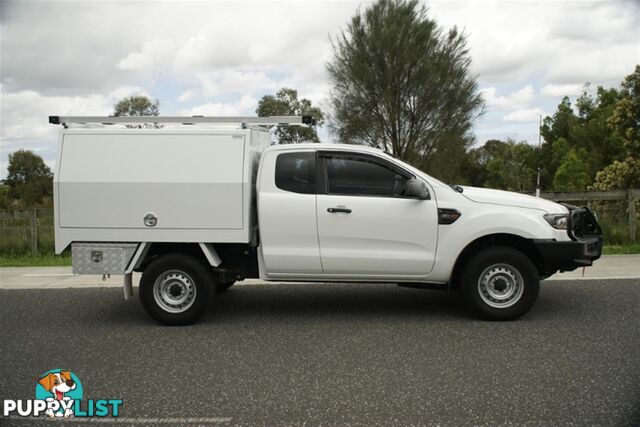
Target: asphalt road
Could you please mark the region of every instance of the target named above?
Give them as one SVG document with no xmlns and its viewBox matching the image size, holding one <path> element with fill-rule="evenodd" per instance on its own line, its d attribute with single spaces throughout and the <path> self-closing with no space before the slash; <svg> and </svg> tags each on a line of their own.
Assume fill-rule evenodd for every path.
<svg viewBox="0 0 640 427">
<path fill-rule="evenodd" d="M 519 321 L 500 323 L 471 319 L 454 294 L 381 285 L 314 284 L 235 287 L 214 302 L 200 324 L 182 328 L 157 326 L 146 316 L 137 299 L 124 302 L 120 288 L 0 290 L 0 399 L 33 399 L 36 377 L 52 368 L 70 368 L 83 382 L 86 398 L 123 398 L 123 418 L 126 423 L 152 418 L 151 424 L 185 425 L 189 418 L 202 418 L 198 424 L 245 425 L 567 425 L 640 425 L 640 282 L 633 280 L 545 281 L 536 307 Z M 34 420 L 0 419 L 0 425 L 28 425 Z"/>
</svg>

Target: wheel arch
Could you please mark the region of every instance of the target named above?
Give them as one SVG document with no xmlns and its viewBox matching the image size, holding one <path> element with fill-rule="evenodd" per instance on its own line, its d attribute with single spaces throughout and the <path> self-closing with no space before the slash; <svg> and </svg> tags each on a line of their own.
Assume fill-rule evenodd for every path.
<svg viewBox="0 0 640 427">
<path fill-rule="evenodd" d="M 197 243 L 175 243 L 153 242 L 148 243 L 149 247 L 146 251 L 142 260 L 134 271 L 143 272 L 149 264 L 159 257 L 165 255 L 175 253 L 185 254 L 197 259 L 205 265 L 211 265 L 210 261 L 208 260 L 203 248 Z"/>
<path fill-rule="evenodd" d="M 503 246 L 512 248 L 521 252 L 532 261 L 541 276 L 545 275 L 542 263 L 542 257 L 531 240 L 514 234 L 504 233 L 496 233 L 479 237 L 468 244 L 460 253 L 455 261 L 451 277 L 450 288 L 455 289 L 459 288 L 462 271 L 467 261 L 479 251 L 492 246 Z"/>
<path fill-rule="evenodd" d="M 214 244 L 204 243 L 168 243 L 152 242 L 146 253 L 134 271 L 144 272 L 148 265 L 160 256 L 176 253 L 188 255 L 196 259 L 204 265 L 209 266 L 222 281 L 229 280 L 242 280 L 247 277 L 258 277 L 258 273 L 256 249 L 246 244 L 240 244 L 218 243 Z"/>
</svg>

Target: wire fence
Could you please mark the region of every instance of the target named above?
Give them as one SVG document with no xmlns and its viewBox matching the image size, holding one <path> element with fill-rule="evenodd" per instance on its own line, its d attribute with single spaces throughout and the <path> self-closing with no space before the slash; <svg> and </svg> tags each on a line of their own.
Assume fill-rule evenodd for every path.
<svg viewBox="0 0 640 427">
<path fill-rule="evenodd" d="M 638 241 L 640 203 L 640 189 L 625 190 L 541 193 L 541 197 L 551 200 L 567 202 L 582 206 L 588 206 L 595 210 L 599 221 L 603 229 L 605 244 L 616 245 Z M 26 210 L 0 210 L 0 256 L 49 255 L 54 254 L 54 217 L 52 208 L 39 208 Z"/>
<path fill-rule="evenodd" d="M 592 191 L 557 192 L 541 192 L 541 197 L 555 201 L 562 201 L 581 206 L 587 206 L 593 209 L 603 230 L 605 244 L 616 245 L 634 242 L 638 241 L 638 233 L 640 222 L 639 213 L 640 189 L 624 189 L 620 190 Z"/>
<path fill-rule="evenodd" d="M 53 254 L 54 250 L 54 217 L 52 208 L 37 208 L 39 209 L 19 210 L 0 210 L 0 255 L 6 256 L 35 255 L 42 255 Z"/>
</svg>

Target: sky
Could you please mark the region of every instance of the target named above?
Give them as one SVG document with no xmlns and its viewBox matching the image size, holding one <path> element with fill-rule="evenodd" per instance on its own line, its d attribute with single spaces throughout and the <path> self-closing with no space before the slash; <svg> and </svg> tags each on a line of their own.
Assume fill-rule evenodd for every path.
<svg viewBox="0 0 640 427">
<path fill-rule="evenodd" d="M 159 100 L 161 115 L 254 115 L 259 98 L 289 86 L 327 111 L 331 85 L 324 65 L 333 57 L 331 43 L 359 8 L 367 7 L 368 2 L 336 1 L 243 2 L 189 1 L 58 1 L 0 0 L 0 178 L 5 178 L 8 154 L 22 148 L 32 150 L 54 167 L 59 126 L 48 124 L 48 115 L 112 115 L 114 103 L 126 96 L 140 94 Z M 565 94 L 575 99 L 587 81 L 592 88 L 618 86 L 640 60 L 640 1 L 475 1 L 425 1 L 430 14 L 444 30 L 456 26 L 467 34 L 471 67 L 486 101 L 486 112 L 473 123 L 477 146 L 490 139 L 512 138 L 537 144 L 539 115 L 551 115 Z M 326 128 L 319 133 L 323 142 L 333 142 L 335 138 Z"/>
</svg>

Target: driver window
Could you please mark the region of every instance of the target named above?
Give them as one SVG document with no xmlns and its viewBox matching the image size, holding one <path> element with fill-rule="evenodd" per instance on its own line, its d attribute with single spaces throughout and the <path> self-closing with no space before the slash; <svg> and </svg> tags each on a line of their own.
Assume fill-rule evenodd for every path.
<svg viewBox="0 0 640 427">
<path fill-rule="evenodd" d="M 332 194 L 389 197 L 401 197 L 406 187 L 407 178 L 399 174 L 390 168 L 363 158 L 355 158 L 332 156 L 325 159 L 328 182 L 328 193 Z"/>
</svg>

